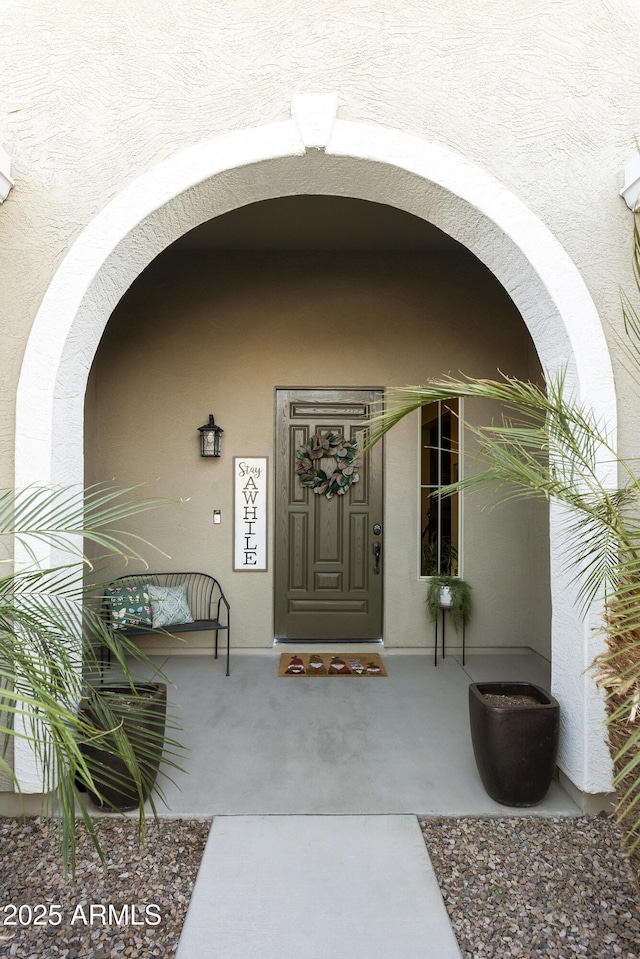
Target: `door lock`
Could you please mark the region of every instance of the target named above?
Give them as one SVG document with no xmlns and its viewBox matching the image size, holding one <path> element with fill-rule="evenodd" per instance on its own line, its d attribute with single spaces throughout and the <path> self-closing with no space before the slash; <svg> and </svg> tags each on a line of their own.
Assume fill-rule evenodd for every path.
<svg viewBox="0 0 640 959">
<path fill-rule="evenodd" d="M 380 524 L 376 523 L 373 527 L 373 534 L 378 537 L 381 533 L 382 528 Z"/>
</svg>

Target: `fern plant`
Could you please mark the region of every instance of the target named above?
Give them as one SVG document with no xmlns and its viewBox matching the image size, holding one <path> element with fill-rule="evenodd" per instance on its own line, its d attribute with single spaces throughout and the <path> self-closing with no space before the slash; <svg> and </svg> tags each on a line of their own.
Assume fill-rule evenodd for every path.
<svg viewBox="0 0 640 959">
<path fill-rule="evenodd" d="M 436 623 L 439 611 L 444 606 L 442 593 L 444 588 L 449 591 L 450 603 L 446 604 L 448 608 L 452 624 L 457 631 L 464 621 L 468 621 L 472 612 L 471 595 L 471 587 L 466 581 L 458 577 L 447 575 L 435 575 L 430 578 L 425 602 L 429 618 L 432 623 Z"/>
</svg>

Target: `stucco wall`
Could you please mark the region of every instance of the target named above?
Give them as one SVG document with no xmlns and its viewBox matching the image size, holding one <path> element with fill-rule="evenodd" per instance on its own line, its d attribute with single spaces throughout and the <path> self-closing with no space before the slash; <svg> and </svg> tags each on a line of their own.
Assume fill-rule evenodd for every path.
<svg viewBox="0 0 640 959">
<path fill-rule="evenodd" d="M 422 382 L 427 376 L 459 371 L 493 377 L 497 369 L 527 378 L 536 370 L 535 351 L 521 318 L 496 280 L 469 254 L 319 253 L 293 254 L 194 252 L 177 256 L 168 250 L 145 271 L 121 302 L 105 331 L 90 377 L 86 408 L 86 459 L 88 482 L 111 480 L 122 486 L 143 482 L 150 493 L 189 501 L 140 519 L 137 529 L 172 556 L 169 566 L 209 570 L 221 579 L 234 607 L 234 645 L 268 646 L 273 640 L 273 563 L 266 574 L 232 573 L 232 456 L 265 454 L 273 464 L 274 394 L 276 386 L 384 386 Z M 463 573 L 473 586 L 476 610 L 467 635 L 470 646 L 532 646 L 550 657 L 547 514 L 529 503 L 483 511 L 476 496 L 465 502 Z M 386 644 L 423 647 L 434 640 L 424 612 L 425 584 L 418 579 L 419 429 L 415 417 L 392 432 L 386 439 L 384 546 Z M 222 459 L 210 462 L 199 457 L 197 429 L 211 412 L 224 430 Z M 222 525 L 212 525 L 212 509 L 222 510 Z M 273 544 L 273 513 L 270 509 L 270 540 Z M 148 560 L 165 567 L 166 559 Z"/>
<path fill-rule="evenodd" d="M 637 5 L 619 0 L 542 0 L 430 3 L 395 0 L 373 8 L 366 2 L 302 6 L 293 0 L 274 5 L 252 0 L 213 6 L 208 0 L 106 1 L 98 6 L 77 0 L 7 0 L 3 6 L 3 83 L 0 87 L 0 141 L 11 155 L 16 186 L 0 209 L 0 357 L 0 486 L 12 484 L 15 390 L 28 332 L 53 274 L 87 224 L 141 174 L 186 147 L 230 131 L 243 130 L 288 117 L 293 93 L 336 91 L 341 119 L 393 128 L 457 150 L 510 189 L 564 245 L 592 294 L 613 352 L 619 402 L 621 451 L 634 456 L 639 401 L 627 382 L 613 333 L 621 329 L 619 287 L 633 289 L 629 214 L 617 193 L 640 126 Z M 580 715 L 582 690 L 574 675 L 592 656 L 564 656 L 555 672 L 573 715 Z M 482 197 L 474 197 L 478 235 L 490 245 L 502 242 L 482 216 Z M 121 294 L 116 273 L 122 262 L 100 276 L 101 292 Z M 237 185 L 233 177 L 221 181 L 218 192 L 233 206 Z M 574 767 L 584 769 L 581 737 L 570 745 Z M 93 356 L 79 335 L 78 362 L 86 368 Z M 588 739 L 599 738 L 600 712 L 591 709 L 593 727 Z M 420 193 L 425 185 L 418 180 L 406 188 Z M 465 226 L 476 226 L 475 213 Z"/>
<path fill-rule="evenodd" d="M 288 117 L 291 94 L 305 90 L 338 92 L 341 117 L 393 126 L 447 144 L 474 160 L 515 191 L 560 239 L 583 273 L 606 324 L 619 325 L 618 287 L 630 286 L 628 213 L 618 195 L 622 171 L 640 128 L 637 6 L 630 3 L 569 0 L 458 2 L 390 1 L 381 6 L 360 0 L 344 5 L 325 0 L 309 8 L 289 0 L 274 5 L 255 0 L 214 5 L 205 0 L 110 0 L 91 6 L 80 0 L 5 0 L 3 7 L 3 82 L 0 86 L 0 139 L 11 156 L 16 186 L 1 209 L 0 296 L 3 376 L 0 381 L 0 485 L 11 484 L 15 384 L 29 327 L 55 269 L 86 223 L 134 177 L 181 148 L 217 134 Z M 622 419 L 623 443 L 630 429 Z M 634 402 L 626 393 L 623 409 Z"/>
</svg>

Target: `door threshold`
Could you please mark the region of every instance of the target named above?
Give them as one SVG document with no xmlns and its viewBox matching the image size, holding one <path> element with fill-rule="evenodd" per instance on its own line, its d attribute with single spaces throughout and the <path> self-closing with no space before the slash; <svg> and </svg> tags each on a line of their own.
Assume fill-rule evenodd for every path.
<svg viewBox="0 0 640 959">
<path fill-rule="evenodd" d="M 273 643 L 273 647 L 284 646 L 294 646 L 297 648 L 305 646 L 335 646 L 343 648 L 355 645 L 360 646 L 369 645 L 373 646 L 384 647 L 384 641 L 382 638 L 378 639 L 290 639 L 274 638 Z"/>
</svg>

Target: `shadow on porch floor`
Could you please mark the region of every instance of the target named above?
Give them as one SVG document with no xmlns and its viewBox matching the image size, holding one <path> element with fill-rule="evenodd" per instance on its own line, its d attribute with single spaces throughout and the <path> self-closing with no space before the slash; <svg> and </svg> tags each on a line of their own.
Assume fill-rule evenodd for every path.
<svg viewBox="0 0 640 959">
<path fill-rule="evenodd" d="M 158 803 L 160 816 L 417 814 L 448 816 L 509 814 L 509 808 L 492 801 L 485 793 L 476 770 L 469 733 L 467 696 L 469 682 L 488 680 L 528 680 L 549 688 L 548 664 L 536 654 L 468 656 L 465 669 L 453 655 L 433 666 L 432 656 L 381 650 L 388 673 L 386 678 L 332 679 L 276 676 L 281 648 L 263 652 L 234 652 L 230 677 L 225 677 L 223 661 L 211 657 L 175 656 L 156 661 L 176 687 L 169 690 L 170 701 L 177 707 L 183 730 L 177 737 L 187 748 L 183 763 L 186 773 L 174 773 L 177 786 L 165 781 L 163 787 L 169 808 Z M 578 815 L 580 810 L 555 781 L 543 803 L 530 810 L 511 810 L 519 815 Z"/>
</svg>

